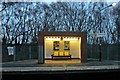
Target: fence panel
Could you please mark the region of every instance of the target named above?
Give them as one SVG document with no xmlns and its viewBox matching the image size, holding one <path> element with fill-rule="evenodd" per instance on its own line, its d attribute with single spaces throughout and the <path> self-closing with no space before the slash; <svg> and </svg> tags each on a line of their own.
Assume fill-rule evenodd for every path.
<svg viewBox="0 0 120 80">
<path fill-rule="evenodd" d="M 116 44 L 110 44 L 112 45 L 108 44 L 103 44 L 102 46 L 101 44 L 101 48 L 102 58 L 104 60 L 120 60 L 119 55 L 120 57 L 120 48 L 119 50 L 120 46 L 119 44 L 119 46 Z M 100 49 L 99 51 L 99 45 L 88 45 L 88 58 L 97 59 L 99 59 L 99 53 Z"/>
<path fill-rule="evenodd" d="M 24 60 L 35 59 L 39 58 L 37 57 L 38 51 L 38 46 L 36 45 L 19 45 L 17 46 L 16 47 L 16 52 L 15 50 L 16 59 L 14 60 Z"/>
<path fill-rule="evenodd" d="M 2 58 L 3 62 L 7 61 L 11 61 L 16 60 L 14 61 L 22 60 L 37 59 L 38 59 L 38 45 L 32 45 L 28 44 L 30 45 L 11 45 L 15 47 L 14 49 L 15 49 L 14 55 L 8 55 L 8 52 L 6 47 L 8 46 L 6 45 L 2 45 Z M 112 45 L 108 44 L 103 44 L 101 47 L 102 56 L 102 60 L 120 60 L 120 44 L 118 47 L 118 44 L 110 44 Z M 88 54 L 88 58 L 97 59 L 99 59 L 99 45 L 88 45 L 88 50 L 87 48 L 88 52 L 87 50 Z"/>
</svg>

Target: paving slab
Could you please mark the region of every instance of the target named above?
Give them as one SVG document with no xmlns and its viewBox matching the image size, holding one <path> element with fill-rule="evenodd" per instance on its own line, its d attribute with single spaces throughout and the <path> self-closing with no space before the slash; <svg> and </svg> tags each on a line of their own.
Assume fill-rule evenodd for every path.
<svg viewBox="0 0 120 80">
<path fill-rule="evenodd" d="M 24 60 L 26 61 L 22 61 L 8 62 L 2 63 L 2 72 L 18 72 L 16 71 L 21 72 L 36 71 L 52 71 L 50 72 L 55 71 L 79 71 L 94 70 L 120 70 L 120 64 L 119 66 L 120 61 L 105 61 L 107 60 L 100 62 L 96 61 L 92 61 L 85 63 L 62 63 L 64 64 L 60 63 L 58 63 L 52 64 L 54 63 L 50 64 L 51 63 L 39 64 L 38 65 L 37 60 Z"/>
</svg>

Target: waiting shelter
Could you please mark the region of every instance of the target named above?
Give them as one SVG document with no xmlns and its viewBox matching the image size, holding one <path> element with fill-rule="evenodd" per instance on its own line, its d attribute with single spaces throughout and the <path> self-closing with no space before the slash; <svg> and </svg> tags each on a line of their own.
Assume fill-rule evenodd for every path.
<svg viewBox="0 0 120 80">
<path fill-rule="evenodd" d="M 38 35 L 38 43 L 39 47 L 38 50 L 39 48 L 38 59 L 38 63 L 43 63 L 41 64 L 45 63 L 45 60 L 53 60 L 58 59 L 62 60 L 69 59 L 69 60 L 74 59 L 79 59 L 81 64 L 82 63 L 83 63 L 87 61 L 87 33 L 85 32 L 39 32 Z"/>
</svg>

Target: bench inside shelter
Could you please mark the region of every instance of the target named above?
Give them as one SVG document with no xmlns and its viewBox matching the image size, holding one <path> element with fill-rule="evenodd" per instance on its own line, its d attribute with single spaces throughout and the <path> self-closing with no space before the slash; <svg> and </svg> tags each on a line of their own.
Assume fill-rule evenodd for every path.
<svg viewBox="0 0 120 80">
<path fill-rule="evenodd" d="M 52 59 L 52 60 L 56 57 L 60 59 L 61 57 L 61 59 L 65 58 L 69 58 L 71 61 L 71 54 L 67 51 L 64 52 L 54 51 L 55 52 L 51 55 Z"/>
</svg>

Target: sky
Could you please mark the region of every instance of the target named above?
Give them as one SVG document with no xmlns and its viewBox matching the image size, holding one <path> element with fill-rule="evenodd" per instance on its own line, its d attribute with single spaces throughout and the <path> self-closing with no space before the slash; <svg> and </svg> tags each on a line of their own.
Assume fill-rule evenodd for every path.
<svg viewBox="0 0 120 80">
<path fill-rule="evenodd" d="M 57 2 L 57 1 L 61 1 L 61 2 L 90 2 L 91 1 L 91 2 L 117 2 L 120 1 L 120 0 L 0 0 L 0 3 L 2 1 L 2 2 Z M 0 30 L 1 30 L 1 20 L 0 20 Z M 0 32 L 0 40 L 1 40 L 2 36 Z M 1 5 L 0 5 L 0 8 L 1 8 Z M 1 9 L 0 9 L 1 10 Z M 0 31 L 1 32 L 1 31 Z"/>
<path fill-rule="evenodd" d="M 120 0 L 0 0 L 0 1 L 5 2 L 3 1 L 8 2 L 55 2 L 59 1 L 64 2 L 71 2 L 69 1 L 74 2 L 90 2 L 88 1 L 95 2 L 116 2 L 120 1 Z"/>
</svg>

